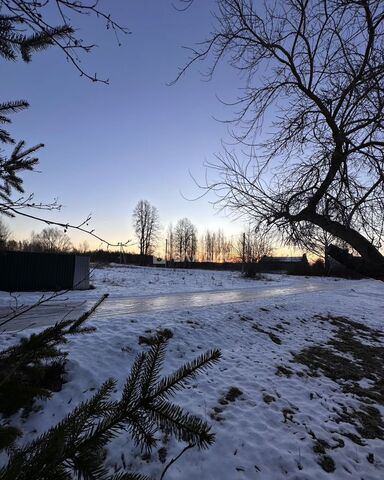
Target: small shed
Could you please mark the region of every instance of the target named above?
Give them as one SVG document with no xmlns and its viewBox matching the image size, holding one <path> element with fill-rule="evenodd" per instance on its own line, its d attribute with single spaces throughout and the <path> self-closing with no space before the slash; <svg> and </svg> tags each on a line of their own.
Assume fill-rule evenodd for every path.
<svg viewBox="0 0 384 480">
<path fill-rule="evenodd" d="M 2 251 L 0 254 L 0 290 L 12 292 L 19 291 L 56 291 L 69 289 L 82 290 L 89 288 L 89 273 L 90 257 L 82 255 L 59 253 L 23 252 L 14 251 Z"/>
<path fill-rule="evenodd" d="M 153 266 L 166 266 L 166 260 L 164 258 L 160 257 L 153 256 Z"/>
</svg>

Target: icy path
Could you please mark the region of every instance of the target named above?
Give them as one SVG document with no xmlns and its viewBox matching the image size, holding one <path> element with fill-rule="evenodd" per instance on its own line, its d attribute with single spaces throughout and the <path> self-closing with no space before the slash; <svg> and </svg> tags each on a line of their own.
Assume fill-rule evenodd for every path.
<svg viewBox="0 0 384 480">
<path fill-rule="evenodd" d="M 95 301 L 72 302 L 68 301 L 52 301 L 52 303 L 43 304 L 28 311 L 29 305 L 23 305 L 20 309 L 12 313 L 8 307 L 0 307 L 0 332 L 12 332 L 32 328 L 51 325 L 62 320 L 74 320 L 91 308 Z M 16 313 L 17 317 L 8 322 L 6 321 Z M 24 313 L 20 313 L 25 310 L 28 310 Z"/>
<path fill-rule="evenodd" d="M 185 293 L 168 294 L 123 298 L 114 298 L 106 301 L 95 313 L 93 318 L 103 318 L 120 317 L 125 314 L 144 313 L 154 311 L 178 310 L 185 309 L 251 301 L 273 297 L 283 297 L 287 295 L 311 293 L 328 289 L 323 285 L 304 284 L 299 286 L 283 287 L 264 287 L 218 291 L 209 291 Z"/>
<path fill-rule="evenodd" d="M 93 315 L 93 318 L 106 319 L 120 318 L 125 315 L 143 313 L 155 311 L 171 311 L 187 309 L 197 307 L 203 307 L 251 301 L 276 297 L 282 298 L 289 295 L 314 293 L 335 288 L 335 285 L 322 285 L 306 282 L 300 285 L 281 287 L 262 286 L 255 288 L 225 290 L 153 295 L 110 298 L 103 302 Z M 25 328 L 47 326 L 64 319 L 76 319 L 83 313 L 91 308 L 94 303 L 93 299 L 81 302 L 61 301 L 56 301 L 39 306 L 23 314 L 0 328 L 5 331 L 17 331 Z M 5 307 L 0 307 L 0 323 L 9 315 L 9 309 Z"/>
</svg>

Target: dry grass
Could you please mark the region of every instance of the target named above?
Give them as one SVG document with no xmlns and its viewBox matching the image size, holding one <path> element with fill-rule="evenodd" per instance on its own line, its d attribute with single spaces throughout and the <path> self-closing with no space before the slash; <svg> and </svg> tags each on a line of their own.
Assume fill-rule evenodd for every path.
<svg viewBox="0 0 384 480">
<path fill-rule="evenodd" d="M 336 422 L 347 422 L 354 425 L 358 435 L 348 435 L 355 443 L 364 444 L 364 439 L 379 439 L 384 440 L 384 422 L 381 414 L 375 404 L 384 405 L 384 335 L 379 331 L 344 317 L 324 317 L 316 316 L 318 320 L 330 322 L 335 329 L 335 335 L 324 345 L 314 345 L 306 348 L 294 356 L 295 361 L 307 367 L 309 375 L 316 376 L 323 375 L 338 383 L 346 394 L 351 394 L 360 401 L 360 409 L 355 409 L 342 405 L 336 416 Z M 364 380 L 366 387 L 360 383 Z"/>
</svg>

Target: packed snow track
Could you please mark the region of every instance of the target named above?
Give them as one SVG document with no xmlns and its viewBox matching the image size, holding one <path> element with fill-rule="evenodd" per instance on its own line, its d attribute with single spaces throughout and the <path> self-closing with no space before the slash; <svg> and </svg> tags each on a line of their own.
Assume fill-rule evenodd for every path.
<svg viewBox="0 0 384 480">
<path fill-rule="evenodd" d="M 156 311 L 171 311 L 227 304 L 269 299 L 275 297 L 283 298 L 289 295 L 315 294 L 317 292 L 327 290 L 331 286 L 318 285 L 307 282 L 297 286 L 274 286 L 216 291 L 188 292 L 142 296 L 116 297 L 109 298 L 100 305 L 92 316 L 93 319 L 107 319 L 120 318 L 125 315 L 139 314 Z M 0 324 L 5 323 L 0 328 L 5 331 L 16 331 L 32 327 L 48 326 L 65 319 L 76 319 L 94 305 L 94 300 L 86 300 L 79 302 L 57 299 L 29 310 L 30 305 L 24 305 L 19 311 L 17 317 L 6 323 L 7 319 L 15 314 L 7 307 L 0 307 Z M 22 313 L 23 309 L 27 312 Z"/>
</svg>

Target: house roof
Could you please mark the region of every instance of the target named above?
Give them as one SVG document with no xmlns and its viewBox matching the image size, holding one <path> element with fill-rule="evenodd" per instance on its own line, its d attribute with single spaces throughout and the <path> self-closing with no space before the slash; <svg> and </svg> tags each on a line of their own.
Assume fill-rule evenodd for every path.
<svg viewBox="0 0 384 480">
<path fill-rule="evenodd" d="M 303 261 L 303 257 L 302 256 L 298 257 L 277 257 L 265 256 L 259 261 L 262 262 L 272 262 L 291 263 L 298 263 Z"/>
</svg>

